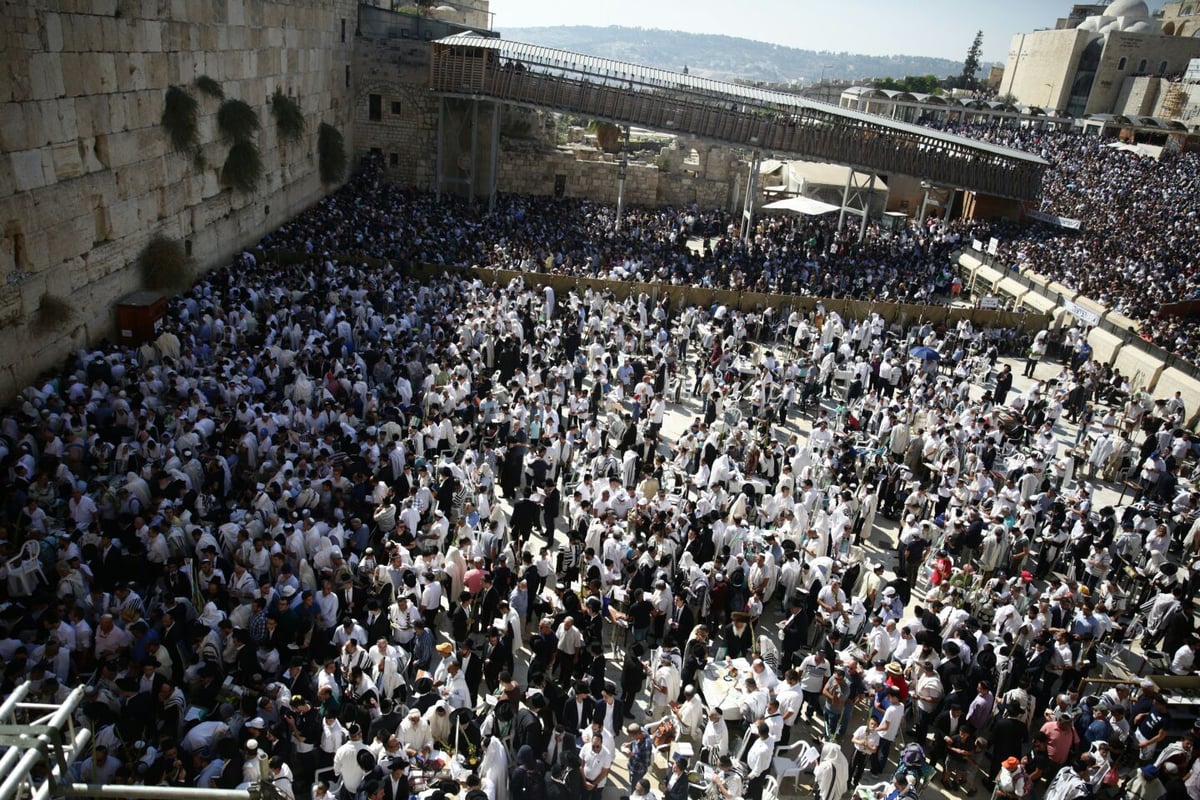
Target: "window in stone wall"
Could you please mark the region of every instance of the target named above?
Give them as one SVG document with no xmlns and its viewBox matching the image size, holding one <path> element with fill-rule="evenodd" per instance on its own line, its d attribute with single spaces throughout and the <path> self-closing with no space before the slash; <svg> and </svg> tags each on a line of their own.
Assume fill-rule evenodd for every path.
<svg viewBox="0 0 1200 800">
<path fill-rule="evenodd" d="M 402 105 L 400 101 L 391 101 L 391 113 L 394 115 L 398 115 L 402 113 Z"/>
<path fill-rule="evenodd" d="M 1160 62 L 1158 73 L 1160 77 L 1165 75 L 1167 71 L 1168 63 L 1166 60 Z"/>
<path fill-rule="evenodd" d="M 398 153 L 391 153 L 389 156 L 389 165 L 392 167 L 398 167 Z"/>
<path fill-rule="evenodd" d="M 350 89 L 351 83 L 351 69 L 350 65 L 345 65 L 345 87 Z"/>
<path fill-rule="evenodd" d="M 1119 61 L 1117 67 L 1118 71 L 1121 71 L 1125 70 L 1127 63 L 1127 58 L 1123 57 Z"/>
<path fill-rule="evenodd" d="M 1148 63 L 1146 59 L 1142 59 L 1139 64 L 1138 71 L 1139 74 L 1145 74 Z"/>
<path fill-rule="evenodd" d="M 341 21 L 340 41 L 344 43 L 346 40 L 346 19 L 342 17 Z"/>
<path fill-rule="evenodd" d="M 382 97 L 378 94 L 369 94 L 369 119 L 373 121 L 377 121 L 381 120 L 382 112 Z"/>
</svg>

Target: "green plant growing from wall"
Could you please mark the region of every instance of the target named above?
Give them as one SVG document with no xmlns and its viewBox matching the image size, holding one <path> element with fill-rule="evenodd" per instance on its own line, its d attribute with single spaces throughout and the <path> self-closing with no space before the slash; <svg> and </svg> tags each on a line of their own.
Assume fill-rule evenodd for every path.
<svg viewBox="0 0 1200 800">
<path fill-rule="evenodd" d="M 319 161 L 319 171 L 322 182 L 326 184 L 333 184 L 339 182 L 345 174 L 347 160 L 343 136 L 335 127 L 326 123 L 321 123 L 318 130 L 318 140 L 317 144 Z"/>
<path fill-rule="evenodd" d="M 192 150 L 198 145 L 198 102 L 184 89 L 175 85 L 170 85 L 166 92 L 161 123 L 166 130 L 175 150 L 185 152 Z"/>
<path fill-rule="evenodd" d="M 620 126 L 605 121 L 593 120 L 588 126 L 589 130 L 593 132 L 596 138 L 598 148 L 606 153 L 616 153 L 620 151 L 622 132 Z"/>
<path fill-rule="evenodd" d="M 35 331 L 45 333 L 57 330 L 69 323 L 74 316 L 74 310 L 68 301 L 61 297 L 47 292 L 42 295 L 38 308 L 33 316 L 32 325 Z"/>
<path fill-rule="evenodd" d="M 214 79 L 207 75 L 202 75 L 195 79 L 195 86 L 202 92 L 210 97 L 220 101 L 225 99 L 225 93 L 220 83 Z"/>
<path fill-rule="evenodd" d="M 274 117 L 279 136 L 282 141 L 294 143 L 299 141 L 302 137 L 305 129 L 305 121 L 303 113 L 297 101 L 277 89 L 270 101 L 271 110 Z"/>
<path fill-rule="evenodd" d="M 239 99 L 232 99 L 224 101 L 218 110 L 217 119 L 218 125 L 222 132 L 236 143 L 248 142 L 259 131 L 261 127 L 258 115 L 250 105 Z"/>
<path fill-rule="evenodd" d="M 226 158 L 221 174 L 222 182 L 245 193 L 252 193 L 263 175 L 263 167 L 260 153 L 257 146 L 252 141 L 239 141 L 232 146 Z"/>
<path fill-rule="evenodd" d="M 149 241 L 139 256 L 138 263 L 143 285 L 148 289 L 157 290 L 175 290 L 185 288 L 191 281 L 190 261 L 183 246 L 177 241 L 158 234 Z"/>
</svg>

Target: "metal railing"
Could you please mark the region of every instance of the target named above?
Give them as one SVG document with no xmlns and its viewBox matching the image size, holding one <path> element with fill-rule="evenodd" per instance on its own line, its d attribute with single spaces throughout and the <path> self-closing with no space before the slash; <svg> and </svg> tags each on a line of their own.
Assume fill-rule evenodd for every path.
<svg viewBox="0 0 1200 800">
<path fill-rule="evenodd" d="M 439 93 L 481 97 L 522 105 L 549 108 L 629 125 L 682 133 L 770 152 L 795 154 L 808 159 L 842 164 L 864 172 L 887 174 L 900 173 L 1000 197 L 1031 199 L 1039 194 L 1044 166 L 947 139 L 890 126 L 887 121 L 848 116 L 833 107 L 772 108 L 721 95 L 706 96 L 687 88 L 675 89 L 597 75 L 564 66 L 503 59 L 496 50 L 469 44 L 455 45 L 438 42 L 433 48 L 430 75 L 431 89 Z"/>
</svg>

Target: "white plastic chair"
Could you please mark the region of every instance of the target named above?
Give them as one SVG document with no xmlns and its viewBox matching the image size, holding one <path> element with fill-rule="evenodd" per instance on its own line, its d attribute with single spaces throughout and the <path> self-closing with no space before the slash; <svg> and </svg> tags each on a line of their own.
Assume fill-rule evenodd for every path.
<svg viewBox="0 0 1200 800">
<path fill-rule="evenodd" d="M 32 539 L 25 542 L 17 556 L 7 560 L 7 586 L 10 597 L 29 597 L 36 589 L 39 582 L 47 582 L 40 561 L 40 547 L 37 541 Z"/>
<path fill-rule="evenodd" d="M 799 789 L 800 776 L 812 770 L 817 760 L 811 755 L 816 752 L 819 759 L 819 754 L 815 747 L 802 740 L 777 750 L 772 760 L 773 771 L 781 784 L 788 778 L 793 779 L 795 787 Z"/>
<path fill-rule="evenodd" d="M 768 775 L 765 780 L 765 783 L 762 795 L 762 800 L 779 800 L 780 794 L 780 779 L 774 776 Z"/>
</svg>

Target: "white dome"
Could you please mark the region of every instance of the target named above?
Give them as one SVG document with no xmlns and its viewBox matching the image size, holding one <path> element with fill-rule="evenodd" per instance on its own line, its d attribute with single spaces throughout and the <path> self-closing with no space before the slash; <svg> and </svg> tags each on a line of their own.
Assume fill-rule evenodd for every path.
<svg viewBox="0 0 1200 800">
<path fill-rule="evenodd" d="M 1122 17 L 1144 19 L 1151 17 L 1145 0 L 1115 0 L 1103 11 L 1103 16 L 1108 17 Z"/>
</svg>

